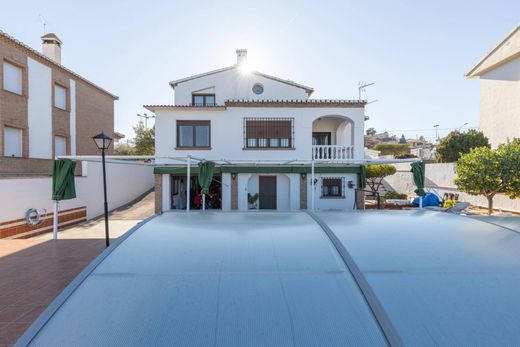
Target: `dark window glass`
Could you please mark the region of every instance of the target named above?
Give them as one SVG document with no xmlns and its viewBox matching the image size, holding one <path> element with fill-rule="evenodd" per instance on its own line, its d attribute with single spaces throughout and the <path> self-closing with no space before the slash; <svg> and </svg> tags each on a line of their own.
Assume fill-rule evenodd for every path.
<svg viewBox="0 0 520 347">
<path fill-rule="evenodd" d="M 196 95 L 193 95 L 192 100 L 193 105 L 196 106 L 214 106 L 216 105 L 215 100 L 215 95 L 213 94 L 200 94 Z"/>
<path fill-rule="evenodd" d="M 177 121 L 177 147 L 210 147 L 210 121 Z"/>
<path fill-rule="evenodd" d="M 344 178 L 322 178 L 322 198 L 345 198 L 344 191 Z"/>
</svg>

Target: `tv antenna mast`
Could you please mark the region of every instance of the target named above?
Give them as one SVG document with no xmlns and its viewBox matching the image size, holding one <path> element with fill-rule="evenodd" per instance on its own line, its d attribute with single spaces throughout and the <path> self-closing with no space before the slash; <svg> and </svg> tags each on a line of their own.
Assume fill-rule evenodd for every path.
<svg viewBox="0 0 520 347">
<path fill-rule="evenodd" d="M 375 84 L 375 82 L 369 83 L 361 81 L 358 84 L 358 92 L 359 100 L 362 100 L 361 94 L 366 92 L 366 87 L 367 87 L 371 86 Z M 375 101 L 371 101 L 370 103 L 376 102 L 378 100 L 373 100 Z"/>
<path fill-rule="evenodd" d="M 46 33 L 46 27 L 48 23 L 43 15 L 40 14 L 39 17 L 41 23 L 43 27 L 43 35 L 47 34 Z"/>
</svg>

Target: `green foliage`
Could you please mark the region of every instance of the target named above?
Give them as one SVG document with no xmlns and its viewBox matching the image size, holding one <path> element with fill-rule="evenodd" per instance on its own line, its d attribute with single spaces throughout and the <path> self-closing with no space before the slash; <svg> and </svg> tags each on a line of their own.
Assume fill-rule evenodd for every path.
<svg viewBox="0 0 520 347">
<path fill-rule="evenodd" d="M 254 194 L 248 193 L 248 202 L 251 206 L 256 207 L 256 203 L 259 197 L 259 194 L 257 193 Z"/>
<path fill-rule="evenodd" d="M 366 169 L 366 177 L 369 178 L 383 178 L 387 176 L 392 175 L 396 173 L 396 169 L 395 166 L 387 164 L 379 164 L 375 165 L 368 165 Z"/>
<path fill-rule="evenodd" d="M 154 127 L 150 129 L 145 128 L 144 123 L 140 122 L 133 128 L 135 132 L 135 137 L 132 141 L 134 145 L 134 154 L 139 155 L 154 155 L 155 149 L 155 132 Z"/>
<path fill-rule="evenodd" d="M 404 153 L 406 154 L 401 154 L 393 156 L 396 158 L 394 159 L 402 159 L 417 158 L 417 156 L 413 154 L 409 153 Z"/>
<path fill-rule="evenodd" d="M 135 154 L 135 150 L 134 147 L 127 143 L 122 143 L 124 144 L 119 144 L 114 146 L 114 153 L 117 155 L 133 155 Z"/>
<path fill-rule="evenodd" d="M 370 136 L 374 136 L 376 133 L 375 127 L 374 129 L 373 127 L 366 130 L 366 135 Z"/>
<path fill-rule="evenodd" d="M 378 191 L 382 183 L 384 177 L 395 174 L 396 169 L 393 165 L 383 164 L 378 164 L 376 165 L 368 165 L 366 168 L 366 182 L 369 187 L 375 195 Z"/>
<path fill-rule="evenodd" d="M 407 194 L 398 193 L 393 191 L 388 191 L 384 196 L 384 198 L 388 200 L 389 199 L 406 199 L 408 198 Z"/>
<path fill-rule="evenodd" d="M 442 139 L 437 147 L 436 154 L 436 160 L 439 162 L 456 162 L 462 154 L 469 153 L 471 149 L 481 147 L 490 147 L 488 138 L 480 131 L 474 130 L 470 130 L 464 133 L 457 131 L 452 131 L 447 136 Z"/>
<path fill-rule="evenodd" d="M 409 154 L 410 150 L 408 144 L 378 144 L 374 146 L 374 150 L 380 151 L 381 156 L 382 155 L 393 155 L 395 156 L 405 154 Z"/>
<path fill-rule="evenodd" d="M 399 144 L 406 144 L 407 142 L 406 143 L 406 139 L 403 133 L 399 141 Z"/>
<path fill-rule="evenodd" d="M 498 149 L 493 150 L 488 147 L 480 147 L 472 149 L 469 153 L 461 155 L 457 163 L 456 168 L 457 177 L 455 181 L 460 190 L 472 195 L 484 195 L 488 200 L 488 213 L 491 214 L 493 206 L 493 197 L 498 193 L 504 193 L 512 199 L 520 197 L 520 140 L 516 139 L 508 144 L 501 145 Z"/>
</svg>

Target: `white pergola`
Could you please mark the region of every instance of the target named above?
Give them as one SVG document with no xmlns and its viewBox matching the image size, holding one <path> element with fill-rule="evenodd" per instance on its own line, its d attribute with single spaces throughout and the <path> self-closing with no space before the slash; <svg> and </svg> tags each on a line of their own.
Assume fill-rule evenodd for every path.
<svg viewBox="0 0 520 347">
<path fill-rule="evenodd" d="M 186 166 L 187 186 L 186 203 L 186 210 L 190 212 L 190 187 L 191 167 L 192 163 L 196 162 L 213 161 L 216 165 L 243 166 L 285 166 L 290 165 L 311 166 L 311 183 L 315 180 L 315 166 L 340 165 L 364 165 L 385 164 L 408 163 L 419 162 L 423 160 L 419 158 L 399 159 L 337 159 L 301 160 L 297 159 L 291 160 L 246 160 L 203 158 L 188 155 L 183 157 L 160 156 L 140 155 L 108 155 L 104 157 L 106 163 L 119 163 L 123 164 L 151 166 L 155 167 L 182 166 Z M 57 156 L 56 159 L 67 159 L 80 161 L 101 162 L 101 156 L 95 155 L 80 155 L 76 156 Z M 57 238 L 58 216 L 58 201 L 55 201 L 54 208 L 53 232 L 55 240 Z M 314 189 L 311 189 L 311 211 L 315 211 L 314 200 Z M 158 159 L 168 161 L 168 163 L 145 162 L 148 161 L 154 161 Z M 205 194 L 203 194 L 203 211 L 205 208 Z"/>
</svg>

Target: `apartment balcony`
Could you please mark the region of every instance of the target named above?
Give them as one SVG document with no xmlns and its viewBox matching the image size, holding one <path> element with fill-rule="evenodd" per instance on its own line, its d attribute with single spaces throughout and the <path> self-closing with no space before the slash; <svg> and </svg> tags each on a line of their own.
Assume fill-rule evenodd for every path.
<svg viewBox="0 0 520 347">
<path fill-rule="evenodd" d="M 315 160 L 324 160 L 331 161 L 338 160 L 354 159 L 354 146 L 336 145 L 312 145 L 312 158 Z"/>
</svg>

